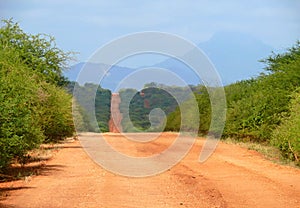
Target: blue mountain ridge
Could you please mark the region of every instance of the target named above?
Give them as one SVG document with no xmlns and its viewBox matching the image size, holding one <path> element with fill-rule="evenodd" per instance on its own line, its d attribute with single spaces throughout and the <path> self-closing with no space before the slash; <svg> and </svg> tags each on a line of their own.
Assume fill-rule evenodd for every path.
<svg viewBox="0 0 300 208">
<path fill-rule="evenodd" d="M 235 32 L 222 31 L 217 33 L 208 41 L 198 44 L 198 46 L 208 57 L 215 67 L 221 78 L 223 84 L 227 85 L 234 82 L 256 76 L 263 71 L 264 64 L 258 61 L 265 58 L 271 54 L 273 48 L 251 36 L 246 34 Z M 186 65 L 174 58 L 169 58 L 159 63 L 155 63 L 147 68 L 164 68 L 169 70 L 176 74 L 188 84 L 195 85 L 201 83 L 201 76 L 200 78 Z M 115 91 L 117 85 L 121 82 L 123 78 L 142 68 L 121 67 L 117 65 L 113 65 L 100 84 L 103 87 Z M 86 63 L 82 62 L 69 67 L 71 68 L 63 74 L 72 81 L 76 81 L 78 75 L 83 67 L 88 68 L 91 74 L 86 76 L 86 81 L 92 80 L 93 74 L 92 72 L 107 67 L 107 65 L 99 63 Z M 170 85 L 176 85 L 176 81 L 174 84 L 166 74 L 162 73 L 160 77 L 165 76 L 165 81 Z M 139 81 L 152 75 L 140 73 L 142 74 L 135 76 Z M 136 88 L 140 88 L 137 83 Z M 88 76 L 92 76 L 90 80 Z M 163 83 L 164 79 L 160 79 Z M 131 85 L 135 86 L 134 83 Z"/>
</svg>

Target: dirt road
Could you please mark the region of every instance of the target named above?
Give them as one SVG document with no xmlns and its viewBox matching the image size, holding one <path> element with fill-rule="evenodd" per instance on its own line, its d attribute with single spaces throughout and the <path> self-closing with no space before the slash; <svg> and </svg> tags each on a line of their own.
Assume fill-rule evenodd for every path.
<svg viewBox="0 0 300 208">
<path fill-rule="evenodd" d="M 189 153 L 178 165 L 163 173 L 152 177 L 138 178 L 132 178 L 120 176 L 109 172 L 95 164 L 85 152 L 78 141 L 63 144 L 61 148 L 50 161 L 46 162 L 39 175 L 25 180 L 0 184 L 0 191 L 6 191 L 7 196 L 1 199 L 0 207 L 28 208 L 53 207 L 123 207 L 127 208 L 136 207 L 232 207 L 300 207 L 300 170 L 275 164 L 266 160 L 258 153 L 233 145 L 219 143 L 218 148 L 210 159 L 204 163 L 197 163 L 199 155 L 204 139 L 198 139 Z M 166 149 L 173 140 L 177 134 L 164 133 L 160 138 L 148 143 L 138 143 L 130 141 L 116 134 L 105 134 L 107 141 L 120 151 L 135 156 L 148 156 Z M 139 137 L 147 137 L 148 134 L 139 134 Z M 88 133 L 85 138 L 91 137 Z"/>
<path fill-rule="evenodd" d="M 121 101 L 119 93 L 112 93 L 111 102 L 111 117 L 108 124 L 109 124 L 109 132 L 117 133 L 122 132 L 122 127 L 121 123 L 122 117 L 122 113 L 121 115 L 119 104 L 120 106 Z"/>
</svg>

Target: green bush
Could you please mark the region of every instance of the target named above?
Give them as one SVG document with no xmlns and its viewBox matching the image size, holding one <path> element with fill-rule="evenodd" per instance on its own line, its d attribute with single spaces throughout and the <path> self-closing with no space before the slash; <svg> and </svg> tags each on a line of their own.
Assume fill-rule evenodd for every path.
<svg viewBox="0 0 300 208">
<path fill-rule="evenodd" d="M 238 82 L 225 87 L 228 108 L 226 124 L 224 134 L 227 137 L 234 137 L 239 139 L 248 140 L 259 142 L 269 142 L 274 128 L 275 128 L 280 124 L 283 114 L 289 112 L 289 108 L 290 96 L 295 89 L 300 86 L 300 44 L 298 41 L 295 46 L 287 50 L 287 52 L 280 54 L 273 54 L 264 61 L 267 65 L 266 69 L 268 73 L 262 74 L 258 77 L 254 79 Z"/>
<path fill-rule="evenodd" d="M 177 96 L 186 96 L 187 93 L 183 94 L 185 89 L 181 87 L 173 87 L 155 83 L 154 82 L 145 85 L 145 88 L 138 92 L 134 89 L 123 89 L 119 92 L 121 100 L 120 108 L 123 118 L 121 124 L 124 132 L 145 131 L 153 132 L 157 132 L 163 130 L 164 124 L 163 114 L 167 115 L 175 110 L 178 105 L 177 100 L 174 98 Z M 170 130 L 169 128 L 164 130 Z M 160 109 L 161 111 L 157 110 Z"/>
<path fill-rule="evenodd" d="M 182 121 L 181 116 L 182 118 L 180 109 L 184 109 L 185 114 L 191 114 L 189 115 L 184 115 L 188 118 L 193 118 L 193 114 L 195 113 L 192 108 L 193 103 L 192 100 L 186 100 L 185 102 L 181 103 L 180 107 L 177 107 L 174 112 L 173 112 L 168 115 L 167 122 L 165 130 L 168 131 L 179 131 L 181 127 L 183 131 L 184 130 L 194 130 L 198 128 L 194 125 L 198 123 L 196 122 L 192 119 L 187 119 L 186 121 Z M 208 133 L 211 121 L 211 106 L 208 92 L 205 86 L 199 85 L 198 87 L 194 87 L 193 91 L 195 97 L 198 104 L 198 108 L 199 112 L 200 120 L 198 131 L 199 135 L 204 135 Z"/>
<path fill-rule="evenodd" d="M 73 107 L 72 111 L 73 117 L 73 121 L 76 128 L 76 132 L 89 132 L 91 128 L 90 119 L 88 116 L 88 115 L 82 106 L 77 102 L 75 98 L 73 98 Z"/>
<path fill-rule="evenodd" d="M 63 51 L 56 46 L 55 39 L 51 36 L 45 34 L 41 34 L 33 35 L 25 33 L 20 27 L 18 23 L 14 23 L 11 19 L 9 20 L 1 20 L 4 24 L 0 29 L 0 47 L 5 50 L 14 49 L 18 53 L 18 57 L 22 60 L 23 63 L 33 70 L 39 75 L 38 78 L 43 81 L 45 80 L 50 83 L 61 86 L 66 84 L 67 82 L 66 78 L 62 74 L 64 67 L 65 69 L 70 58 L 73 53 L 69 52 L 67 53 Z"/>
<path fill-rule="evenodd" d="M 73 136 L 75 130 L 73 122 L 72 109 L 72 99 L 71 95 L 67 94 L 65 90 L 51 84 L 43 83 L 43 91 L 40 91 L 40 99 L 42 107 L 41 111 L 40 120 L 40 124 L 43 130 L 45 137 L 45 142 L 57 142 L 67 137 Z"/>
<path fill-rule="evenodd" d="M 71 97 L 59 86 L 63 85 L 65 79 L 62 75 L 62 67 L 67 59 L 67 55 L 55 46 L 54 38 L 46 39 L 38 35 L 30 35 L 23 32 L 18 25 L 10 21 L 4 21 L 5 25 L 0 28 L 0 171 L 3 171 L 15 157 L 22 163 L 28 151 L 39 146 L 43 141 L 57 141 L 65 137 L 73 135 L 74 130 L 71 109 Z"/>
<path fill-rule="evenodd" d="M 36 147 L 43 141 L 44 137 L 43 132 L 39 123 L 39 116 L 41 105 L 40 105 L 38 93 L 39 89 L 39 85 L 35 78 L 35 74 L 25 65 L 20 62 L 13 51 L 0 51 L 0 170 L 6 167 L 12 159 L 16 157 L 20 159 L 25 155 L 27 151 Z"/>
<path fill-rule="evenodd" d="M 105 132 L 109 131 L 108 123 L 110 119 L 110 109 L 111 95 L 111 91 L 106 89 L 101 88 L 99 85 L 91 83 L 86 83 L 82 86 L 75 82 L 71 82 L 68 87 L 68 91 L 73 94 L 74 98 L 76 101 L 73 105 L 73 114 L 77 116 L 74 117 L 74 121 L 76 125 L 76 130 L 79 132 L 100 132 Z M 95 115 L 97 123 L 92 119 Z M 93 101 L 95 105 L 93 107 Z"/>
<path fill-rule="evenodd" d="M 293 98 L 290 103 L 290 111 L 289 115 L 284 118 L 280 126 L 273 131 L 271 142 L 281 150 L 283 156 L 288 159 L 295 161 L 299 166 L 300 164 L 300 87 L 295 94 L 294 93 Z"/>
</svg>

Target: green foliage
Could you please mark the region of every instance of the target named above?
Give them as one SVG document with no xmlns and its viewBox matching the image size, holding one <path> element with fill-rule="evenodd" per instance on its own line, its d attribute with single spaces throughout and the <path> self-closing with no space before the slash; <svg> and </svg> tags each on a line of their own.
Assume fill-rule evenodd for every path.
<svg viewBox="0 0 300 208">
<path fill-rule="evenodd" d="M 129 107 L 129 115 L 134 126 L 139 129 L 144 130 L 148 130 L 151 126 L 151 124 L 149 120 L 149 115 L 152 110 L 156 108 L 160 108 L 162 110 L 167 114 L 171 112 L 176 108 L 177 104 L 176 100 L 168 93 L 164 90 L 156 88 L 145 88 L 147 89 L 143 89 L 140 93 L 135 94 L 135 95 L 130 102 Z M 161 122 L 163 121 L 162 119 Z"/>
<path fill-rule="evenodd" d="M 72 110 L 74 126 L 76 127 L 76 131 L 79 132 L 86 132 L 90 131 L 91 128 L 90 119 L 87 114 L 83 107 L 77 102 L 75 98 L 73 98 L 73 106 Z"/>
<path fill-rule="evenodd" d="M 194 92 L 196 99 L 198 103 L 199 112 L 200 116 L 200 119 L 199 134 L 203 135 L 207 134 L 210 126 L 211 120 L 211 105 L 208 92 L 206 88 L 203 86 L 199 86 L 199 89 L 195 90 Z"/>
<path fill-rule="evenodd" d="M 98 132 L 98 128 L 102 132 L 108 132 L 109 130 L 108 123 L 110 119 L 110 113 L 111 91 L 102 88 L 98 85 L 90 83 L 86 83 L 84 86 L 80 86 L 78 83 L 73 82 L 68 86 L 69 90 L 67 91 L 72 92 L 74 88 L 75 90 L 73 94 L 76 101 L 73 105 L 73 114 L 78 116 L 74 117 L 76 125 L 76 130 L 80 132 Z M 97 123 L 91 118 L 96 117 Z M 95 103 L 95 106 L 92 104 Z"/>
<path fill-rule="evenodd" d="M 11 20 L 3 20 L 4 26 L 0 28 L 0 44 L 1 50 L 7 50 L 14 49 L 14 50 L 22 61 L 25 64 L 31 69 L 36 71 L 42 79 L 53 84 L 61 86 L 66 84 L 67 80 L 62 74 L 62 69 L 66 68 L 67 63 L 70 58 L 71 53 L 66 53 L 64 52 L 56 46 L 54 38 L 48 35 L 44 34 L 31 35 L 26 33 L 21 29 L 17 23 L 15 23 Z"/>
<path fill-rule="evenodd" d="M 269 74 L 263 74 L 255 79 L 243 81 L 225 87 L 228 108 L 227 119 L 224 135 L 227 136 L 246 139 L 254 141 L 265 142 L 269 142 L 273 129 L 277 127 L 280 123 L 282 118 L 282 114 L 289 111 L 288 103 L 289 103 L 291 94 L 296 88 L 300 86 L 300 51 L 299 42 L 285 53 L 281 54 L 274 54 L 265 60 L 264 61 L 267 65 L 266 70 L 270 72 Z"/>
<path fill-rule="evenodd" d="M 71 98 L 63 89 L 59 87 L 65 80 L 61 75 L 61 68 L 67 59 L 66 54 L 56 48 L 52 38 L 49 40 L 43 38 L 39 35 L 35 36 L 26 34 L 20 29 L 18 25 L 9 20 L 0 29 L 0 171 L 3 171 L 10 163 L 15 158 L 23 163 L 28 151 L 39 146 L 43 142 L 55 142 L 73 134 L 74 128 L 72 120 L 71 107 Z"/>
<path fill-rule="evenodd" d="M 209 130 L 211 119 L 211 105 L 208 92 L 204 85 L 203 86 L 199 85 L 198 87 L 194 87 L 193 89 L 194 95 L 198 104 L 198 107 L 200 119 L 200 124 L 198 129 L 198 133 L 201 135 L 207 134 Z M 180 109 L 188 109 L 184 112 L 189 113 L 189 109 L 191 109 L 191 100 L 187 100 L 180 105 L 180 107 L 177 107 L 175 111 L 169 114 L 166 127 L 166 131 L 179 131 L 181 126 L 186 129 L 188 125 L 190 129 L 191 128 L 194 129 L 193 125 L 194 125 L 195 122 L 191 120 L 188 120 L 184 122 L 186 126 L 186 127 L 182 126 L 181 112 Z M 186 115 L 188 116 L 186 117 L 192 117 L 190 116 Z"/>
<path fill-rule="evenodd" d="M 181 123 L 181 114 L 179 106 L 177 107 L 176 107 L 175 111 L 171 112 L 168 116 L 167 119 L 166 128 L 165 126 L 165 131 L 178 131 L 178 132 L 180 131 Z"/>
<path fill-rule="evenodd" d="M 42 106 L 41 113 L 40 126 L 41 124 L 46 139 L 44 140 L 47 142 L 57 142 L 67 137 L 72 136 L 74 131 L 75 131 L 73 122 L 72 111 L 72 99 L 71 95 L 67 94 L 65 90 L 58 87 L 50 84 L 44 83 L 43 86 L 43 90 L 39 93 Z"/>
<path fill-rule="evenodd" d="M 225 86 L 225 90 L 227 102 L 227 110 L 226 123 L 223 136 L 238 139 L 245 141 L 251 141 L 269 144 L 270 140 L 281 150 L 284 157 L 295 160 L 299 163 L 299 155 L 300 147 L 299 134 L 300 130 L 299 115 L 299 111 L 300 63 L 300 42 L 297 42 L 293 47 L 287 50 L 287 52 L 280 54 L 273 54 L 263 61 L 267 64 L 266 69 L 266 73 L 249 80 L 245 80 Z M 210 104 L 208 94 L 203 86 L 198 86 L 193 88 L 199 107 L 200 119 L 199 134 L 207 133 L 211 119 Z M 180 111 L 177 107 L 176 110 L 169 114 L 166 130 L 179 131 L 181 123 Z M 291 97 L 291 95 L 298 87 L 298 94 Z M 183 103 L 181 107 L 185 108 L 188 106 Z"/>
<path fill-rule="evenodd" d="M 37 147 L 45 137 L 39 124 L 39 110 L 41 107 L 38 96 L 39 86 L 38 82 L 35 80 L 35 76 L 27 66 L 21 63 L 15 55 L 14 51 L 6 51 L 0 50 L 0 170 L 6 167 L 12 159 L 16 157 L 21 159 L 27 151 Z"/>
<path fill-rule="evenodd" d="M 95 103 L 95 113 L 99 128 L 100 128 L 100 132 L 108 132 L 109 130 L 109 128 L 108 123 L 110 119 L 110 115 L 111 97 L 111 92 L 112 91 L 98 87 L 96 92 Z"/>
<path fill-rule="evenodd" d="M 165 121 L 164 117 L 168 115 L 175 110 L 178 105 L 178 102 L 185 100 L 189 96 L 186 92 L 186 89 L 181 87 L 174 87 L 166 86 L 161 84 L 153 83 L 145 84 L 145 88 L 139 92 L 133 89 L 126 89 L 120 90 L 119 94 L 121 99 L 120 110 L 123 116 L 122 123 L 122 127 L 124 132 L 141 131 L 162 131 L 163 126 L 165 126 L 165 122 L 170 122 L 173 118 L 173 117 Z M 171 130 L 166 127 L 165 131 L 166 130 Z"/>
<path fill-rule="evenodd" d="M 122 113 L 122 119 L 121 123 L 123 131 L 126 132 L 131 132 L 138 131 L 138 129 L 134 128 L 134 127 L 131 122 L 129 114 L 129 108 L 131 100 L 137 93 L 138 95 L 138 91 L 134 89 L 130 89 L 130 88 L 128 89 L 121 89 L 119 92 L 119 94 L 121 101 L 119 108 L 120 108 L 120 112 Z"/>
<path fill-rule="evenodd" d="M 198 132 L 201 136 L 207 134 L 210 129 L 211 119 L 211 104 L 209 95 L 208 91 L 206 87 L 202 85 L 200 85 L 195 87 L 195 86 L 191 87 L 192 90 L 195 98 L 198 105 L 198 109 L 200 118 L 200 124 L 199 122 Z M 182 117 L 180 109 L 185 109 L 185 113 L 189 114 L 193 112 L 192 108 L 191 110 L 192 100 L 188 99 L 179 106 L 181 107 L 177 107 L 176 110 L 172 112 L 168 115 L 168 119 L 166 127 L 166 131 L 179 131 L 181 127 L 185 128 L 187 128 L 183 126 L 181 117 Z M 185 121 L 186 123 L 185 125 L 192 127 L 192 129 L 196 129 L 193 126 L 195 122 L 191 120 L 189 121 Z M 211 92 L 212 92 L 216 89 L 211 88 Z M 187 116 L 188 118 L 192 116 Z"/>
<path fill-rule="evenodd" d="M 285 115 L 280 126 L 279 126 L 274 130 L 271 138 L 271 142 L 281 150 L 283 156 L 288 159 L 295 161 L 299 166 L 300 164 L 300 88 L 299 88 L 296 93 L 293 94 L 293 98 L 290 103 L 289 108 L 290 106 L 290 111 L 289 115 Z"/>
<path fill-rule="evenodd" d="M 242 81 L 225 87 L 226 96 L 227 100 L 227 111 L 226 126 L 224 132 L 224 136 L 247 139 L 259 138 L 259 133 L 260 127 L 263 122 L 264 117 L 265 102 L 261 102 L 264 100 L 264 94 L 258 89 L 259 81 L 257 80 L 249 80 L 245 81 Z"/>
</svg>

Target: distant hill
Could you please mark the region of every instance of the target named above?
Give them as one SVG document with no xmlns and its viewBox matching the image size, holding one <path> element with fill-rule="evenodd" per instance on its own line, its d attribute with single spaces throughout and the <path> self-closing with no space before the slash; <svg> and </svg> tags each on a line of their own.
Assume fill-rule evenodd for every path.
<svg viewBox="0 0 300 208">
<path fill-rule="evenodd" d="M 258 61 L 269 56 L 274 49 L 270 46 L 265 44 L 259 40 L 251 36 L 242 33 L 230 32 L 219 32 L 214 35 L 209 41 L 202 43 L 198 45 L 207 55 L 211 60 L 215 66 L 221 77 L 225 85 L 232 83 L 239 80 L 243 80 L 251 77 L 259 75 L 263 70 L 264 65 Z"/>
<path fill-rule="evenodd" d="M 198 46 L 208 57 L 211 60 L 220 76 L 224 85 L 228 85 L 237 81 L 247 79 L 251 77 L 259 75 L 263 70 L 264 65 L 258 61 L 265 58 L 272 53 L 273 48 L 265 44 L 251 36 L 242 33 L 230 32 L 219 32 L 214 35 L 209 41 L 198 44 Z M 155 65 L 154 66 L 171 69 L 176 72 L 183 73 L 182 71 L 187 72 L 182 76 L 191 82 L 189 84 L 197 84 L 198 79 L 192 75 L 191 69 L 182 63 L 175 59 L 171 58 Z"/>
<path fill-rule="evenodd" d="M 253 37 L 246 34 L 234 32 L 227 32 L 223 31 L 215 34 L 211 39 L 206 42 L 198 44 L 199 48 L 205 52 L 215 66 L 221 77 L 223 84 L 227 85 L 234 82 L 256 76 L 263 71 L 263 64 L 258 61 L 265 58 L 272 53 L 273 48 L 256 39 Z M 175 73 L 188 84 L 197 85 L 201 83 L 201 81 L 189 67 L 177 60 L 172 58 L 170 58 L 147 67 L 168 69 Z M 115 65 L 111 69 L 100 84 L 104 88 L 114 91 L 123 78 L 124 78 L 130 74 L 139 70 L 128 67 L 122 67 Z M 84 65 L 92 73 L 88 73 L 85 78 L 89 83 L 94 77 L 94 72 L 101 70 L 107 65 L 95 63 L 79 63 L 70 67 L 70 70 L 66 71 L 65 74 L 71 81 L 76 81 L 77 76 Z M 172 81 L 170 77 L 164 73 L 158 76 L 161 80 L 155 80 L 155 76 L 151 81 L 151 75 L 146 73 L 137 73 L 135 78 L 137 82 L 147 78 L 146 84 L 152 81 L 170 85 L 176 85 L 177 81 Z M 140 83 L 134 83 L 134 80 L 130 80 L 131 84 L 131 88 L 141 88 Z"/>
<path fill-rule="evenodd" d="M 86 68 L 84 69 L 91 73 L 85 73 L 84 79 L 85 79 L 87 84 L 93 82 L 95 73 L 105 70 L 103 69 L 108 67 L 106 66 L 108 65 L 97 63 L 89 63 L 81 62 L 79 63 L 74 65 L 70 67 L 70 69 L 64 72 L 65 76 L 69 78 L 69 80 L 73 81 L 77 81 L 77 78 L 82 69 Z M 100 84 L 102 88 L 109 89 L 113 91 L 118 84 L 123 78 L 129 74 L 134 71 L 134 69 L 123 67 L 121 67 L 116 65 L 111 68 L 109 72 L 104 78 L 101 83 L 94 83 L 96 84 Z M 86 83 L 80 83 L 82 85 Z"/>
</svg>

